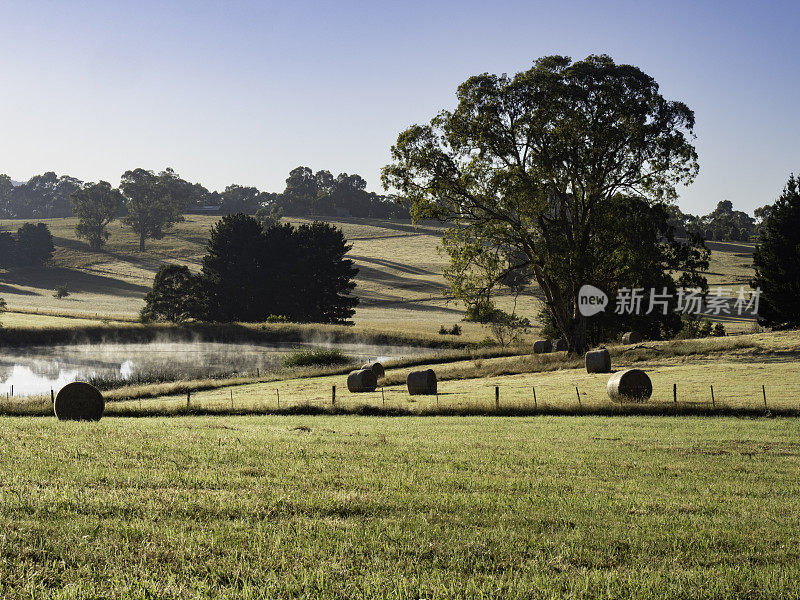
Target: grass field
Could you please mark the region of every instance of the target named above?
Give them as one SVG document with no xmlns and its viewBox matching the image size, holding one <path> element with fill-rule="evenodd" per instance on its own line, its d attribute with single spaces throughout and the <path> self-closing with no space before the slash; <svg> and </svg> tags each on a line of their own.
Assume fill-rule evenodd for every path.
<svg viewBox="0 0 800 600">
<path fill-rule="evenodd" d="M 786 417 L 800 414 L 800 335 L 795 331 L 610 347 L 614 368 L 642 367 L 651 375 L 655 393 L 647 405 L 613 405 L 606 395 L 607 374 L 587 374 L 580 359 L 563 354 L 502 356 L 468 348 L 442 349 L 439 355 L 390 364 L 382 387 L 374 393 L 352 394 L 346 390 L 346 367 L 292 369 L 276 373 L 123 387 L 107 391 L 106 417 L 99 423 L 58 422 L 52 417 L 0 416 L 0 598 L 653 598 L 800 598 L 800 419 Z M 52 268 L 2 274 L 0 293 L 10 303 L 0 340 L 13 344 L 19 335 L 43 344 L 69 341 L 140 340 L 166 335 L 183 339 L 317 339 L 385 343 L 441 343 L 437 327 L 460 321 L 460 310 L 442 299 L 444 258 L 436 253 L 440 229 L 387 221 L 341 221 L 360 269 L 357 292 L 361 300 L 354 328 L 292 324 L 144 328 L 132 322 L 159 263 L 170 261 L 198 268 L 211 218 L 189 217 L 172 234 L 139 255 L 134 237 L 115 223 L 107 252 L 94 254 L 74 238 L 73 220 L 49 221 L 58 246 Z M 748 279 L 751 246 L 714 243 L 709 283 L 736 288 Z M 439 377 L 439 395 L 409 397 L 404 381 L 413 364 L 430 360 Z M 50 397 L 0 399 L 0 413 L 51 413 Z M 460 342 L 482 339 L 487 331 L 466 323 Z M 52 297 L 52 288 L 67 281 L 72 295 L 61 301 Z M 538 307 L 528 298 L 520 312 L 533 317 Z"/>
<path fill-rule="evenodd" d="M 53 419 L 0 418 L 0 595 L 5 598 L 597 598 L 798 598 L 800 574 L 800 421 L 779 419 L 593 417 L 468 418 L 261 417 L 106 419 L 97 424 L 57 422 Z"/>
<path fill-rule="evenodd" d="M 45 219 L 55 238 L 56 250 L 52 267 L 11 271 L 0 276 L 0 296 L 6 299 L 10 309 L 26 312 L 5 314 L 3 321 L 7 326 L 36 327 L 46 321 L 50 327 L 59 316 L 93 319 L 129 320 L 136 317 L 159 265 L 165 262 L 184 264 L 198 270 L 208 232 L 217 217 L 188 215 L 162 240 L 150 240 L 146 253 L 138 253 L 137 238 L 118 221 L 110 225 L 111 238 L 104 252 L 91 252 L 86 243 L 75 237 L 75 219 Z M 355 293 L 361 300 L 354 320 L 359 327 L 385 329 L 419 335 L 435 334 L 441 325 L 451 326 L 462 319 L 464 308 L 444 297 L 445 283 L 441 273 L 448 259 L 438 253 L 442 228 L 429 224 L 415 227 L 408 221 L 351 219 L 335 221 L 353 245 L 350 255 L 360 270 Z M 752 276 L 751 259 L 752 245 L 711 242 L 712 262 L 708 276 L 710 284 L 738 288 Z M 529 294 L 520 299 L 518 311 L 535 322 L 539 309 L 538 301 Z M 476 341 L 486 337 L 487 331 L 474 323 L 462 323 L 464 339 Z M 60 300 L 53 298 L 53 289 L 66 283 L 72 294 Z M 0 221 L 0 229 L 15 230 L 21 223 L 17 221 Z M 745 330 L 750 324 L 728 320 L 730 330 Z M 500 300 L 501 307 L 510 308 L 510 298 Z M 64 327 L 72 327 L 72 318 L 61 322 Z"/>
<path fill-rule="evenodd" d="M 344 374 L 284 379 L 279 381 L 253 382 L 195 392 L 191 396 L 191 408 L 215 411 L 240 410 L 269 411 L 302 407 L 330 408 L 332 404 L 332 386 L 336 386 L 336 407 L 341 410 L 355 410 L 364 406 L 412 413 L 489 414 L 497 410 L 495 388 L 499 388 L 501 411 L 589 413 L 641 409 L 637 407 L 620 407 L 609 400 L 606 392 L 607 374 L 587 374 L 581 360 L 558 353 L 550 355 L 532 355 L 464 360 L 434 366 L 440 381 L 437 396 L 408 396 L 404 380 L 411 367 L 389 368 L 380 389 L 372 393 L 348 393 Z M 653 343 L 644 348 L 614 346 L 611 350 L 614 370 L 635 367 L 645 369 L 653 381 L 654 395 L 643 410 L 668 413 L 673 410 L 702 412 L 746 410 L 759 414 L 767 410 L 789 414 L 800 414 L 800 337 L 795 331 L 779 334 L 763 334 L 713 340 Z M 108 414 L 174 412 L 186 407 L 186 393 L 179 383 L 140 389 L 136 387 L 109 392 Z M 169 392 L 177 384 L 181 393 Z"/>
</svg>

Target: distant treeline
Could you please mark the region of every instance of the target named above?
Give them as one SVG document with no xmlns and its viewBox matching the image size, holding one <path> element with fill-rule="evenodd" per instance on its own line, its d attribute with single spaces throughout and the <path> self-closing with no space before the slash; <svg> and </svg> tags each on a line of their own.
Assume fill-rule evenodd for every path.
<svg viewBox="0 0 800 600">
<path fill-rule="evenodd" d="M 300 217 L 315 216 L 377 218 L 409 218 L 408 210 L 397 203 L 394 198 L 366 191 L 366 182 L 360 175 L 343 173 L 335 177 L 327 170 L 313 171 L 306 167 L 297 167 L 290 172 L 283 193 L 262 192 L 256 188 L 234 184 L 227 186 L 223 192 L 210 191 L 200 184 L 186 181 L 172 171 L 174 189 L 180 189 L 185 212 L 192 212 L 224 215 L 237 213 L 254 214 L 261 209 L 269 213 Z M 53 171 L 32 177 L 27 183 L 15 185 L 9 176 L 0 174 L 0 218 L 33 219 L 69 217 L 74 215 L 71 195 L 89 184 L 70 176 L 57 176 Z"/>
<path fill-rule="evenodd" d="M 768 205 L 755 209 L 753 216 L 738 210 L 734 210 L 732 202 L 725 200 L 719 202 L 715 210 L 706 215 L 698 216 L 682 212 L 675 206 L 671 207 L 671 221 L 676 231 L 676 236 L 685 237 L 689 233 L 697 233 L 706 240 L 719 241 L 755 241 L 762 223 L 769 214 L 772 207 Z"/>
</svg>

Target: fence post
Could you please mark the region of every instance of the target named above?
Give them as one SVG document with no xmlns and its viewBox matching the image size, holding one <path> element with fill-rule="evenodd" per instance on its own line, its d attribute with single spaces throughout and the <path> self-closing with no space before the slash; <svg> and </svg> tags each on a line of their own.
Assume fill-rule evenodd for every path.
<svg viewBox="0 0 800 600">
<path fill-rule="evenodd" d="M 187 390 L 187 410 L 190 406 L 191 390 Z"/>
<path fill-rule="evenodd" d="M 536 395 L 535 386 L 533 386 L 533 391 L 534 407 L 536 410 L 537 406 L 537 400 Z"/>
<path fill-rule="evenodd" d="M 495 386 L 495 397 L 496 409 L 500 409 L 500 397 L 499 386 Z"/>
<path fill-rule="evenodd" d="M 51 404 L 54 404 L 54 391 L 52 387 L 50 391 L 51 393 Z"/>
<path fill-rule="evenodd" d="M 578 390 L 578 386 L 575 387 L 578 401 L 579 407 L 583 407 L 582 406 L 579 389 Z"/>
<path fill-rule="evenodd" d="M 385 407 L 385 399 L 384 388 L 382 385 L 381 389 L 382 399 L 382 406 Z M 437 407 L 438 405 L 438 393 L 437 395 Z"/>
<path fill-rule="evenodd" d="M 336 384 L 332 385 L 332 407 L 335 407 L 336 399 Z"/>
<path fill-rule="evenodd" d="M 713 385 L 710 386 L 711 390 L 712 406 L 712 408 L 715 408 L 715 399 L 714 394 Z"/>
<path fill-rule="evenodd" d="M 678 405 L 677 404 L 677 383 L 673 383 L 673 396 L 674 404 Z"/>
<path fill-rule="evenodd" d="M 231 410 L 235 409 L 234 408 L 233 392 L 231 388 L 230 392 L 231 406 Z"/>
<path fill-rule="evenodd" d="M 276 387 L 277 403 L 278 408 L 280 408 L 280 402 L 279 389 L 277 388 Z"/>
<path fill-rule="evenodd" d="M 764 405 L 765 409 L 767 409 L 767 399 L 764 385 L 762 385 L 762 390 Z"/>
</svg>

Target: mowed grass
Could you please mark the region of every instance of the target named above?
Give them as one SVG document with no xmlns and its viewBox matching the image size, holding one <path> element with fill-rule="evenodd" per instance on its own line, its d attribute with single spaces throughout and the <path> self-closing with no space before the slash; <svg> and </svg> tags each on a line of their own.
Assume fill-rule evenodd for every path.
<svg viewBox="0 0 800 600">
<path fill-rule="evenodd" d="M 16 270 L 0 274 L 0 296 L 6 299 L 10 309 L 48 313 L 40 318 L 32 314 L 24 319 L 29 322 L 55 315 L 90 318 L 132 319 L 137 316 L 158 267 L 165 262 L 182 264 L 199 271 L 209 230 L 218 217 L 186 215 L 186 220 L 178 224 L 161 240 L 149 240 L 146 253 L 139 253 L 137 237 L 117 220 L 109 226 L 110 239 L 103 252 L 91 252 L 85 241 L 75 238 L 75 218 L 44 220 L 54 234 L 56 249 L 53 265 L 47 268 Z M 332 222 L 341 228 L 353 246 L 350 256 L 359 268 L 355 293 L 361 300 L 354 319 L 358 326 L 396 331 L 417 335 L 435 334 L 441 325 L 448 327 L 461 322 L 464 340 L 478 341 L 490 332 L 475 323 L 462 323 L 463 306 L 446 297 L 447 284 L 441 274 L 449 259 L 438 252 L 443 227 L 430 223 L 413 226 L 408 220 L 342 219 Z M 709 278 L 711 285 L 739 286 L 752 276 L 752 245 L 709 242 L 713 250 Z M 541 305 L 532 293 L 520 297 L 516 311 L 536 322 Z M 53 298 L 53 290 L 64 283 L 71 295 L 60 300 Z M 0 229 L 17 230 L 21 221 L 0 220 Z M 729 329 L 742 330 L 751 327 L 750 323 L 727 320 Z M 509 311 L 512 307 L 512 299 L 505 295 L 497 303 Z M 292 218 L 285 221 L 302 224 L 308 220 Z M 4 320 L 10 327 L 12 320 L 5 316 Z"/>
<path fill-rule="evenodd" d="M 5 598 L 623 598 L 798 598 L 800 574 L 800 421 L 785 419 L 606 417 L 456 418 L 270 417 L 139 419 L 107 418 L 96 424 L 20 418 L 0 418 L 0 595 Z"/>
</svg>

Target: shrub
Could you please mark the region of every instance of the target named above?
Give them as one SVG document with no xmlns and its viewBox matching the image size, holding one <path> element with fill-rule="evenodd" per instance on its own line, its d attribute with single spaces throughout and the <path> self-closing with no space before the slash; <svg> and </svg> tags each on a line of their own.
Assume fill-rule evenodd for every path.
<svg viewBox="0 0 800 600">
<path fill-rule="evenodd" d="M 704 319 L 701 324 L 699 328 L 698 333 L 699 337 L 707 337 L 712 334 L 713 326 L 712 322 L 706 319 Z"/>
<path fill-rule="evenodd" d="M 718 321 L 713 328 L 712 335 L 716 337 L 722 337 L 726 335 L 726 332 L 724 324 Z"/>
<path fill-rule="evenodd" d="M 62 299 L 70 295 L 67 284 L 63 284 L 55 288 L 54 292 L 53 297 L 57 299 Z"/>
<path fill-rule="evenodd" d="M 458 336 L 462 334 L 462 329 L 460 325 L 456 324 L 454 324 L 451 328 L 449 332 L 450 335 Z"/>
<path fill-rule="evenodd" d="M 350 358 L 337 349 L 315 348 L 310 350 L 296 350 L 284 359 L 283 365 L 287 367 L 312 366 L 323 366 L 345 364 L 352 362 Z"/>
<path fill-rule="evenodd" d="M 288 323 L 289 319 L 284 315 L 277 315 L 271 314 L 266 317 L 265 322 L 268 323 Z"/>
</svg>

